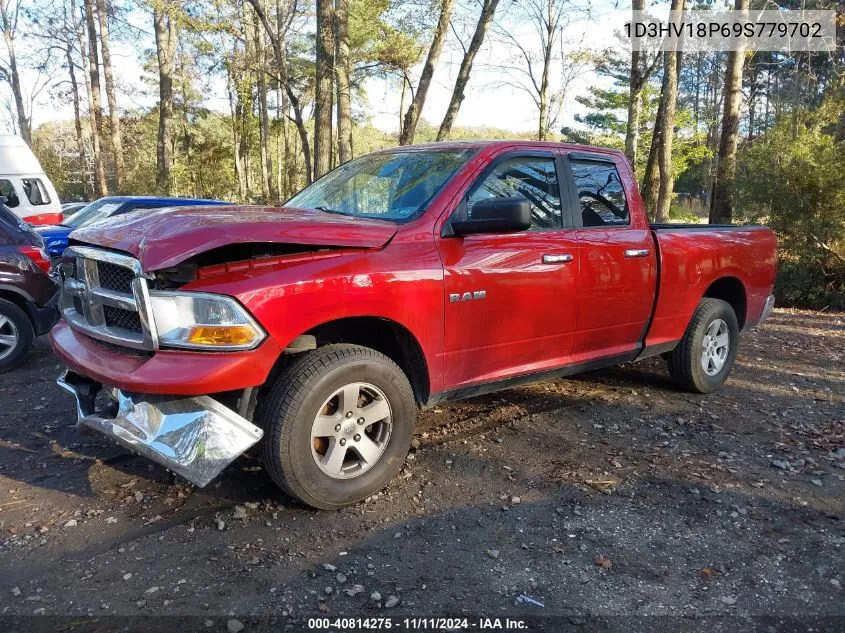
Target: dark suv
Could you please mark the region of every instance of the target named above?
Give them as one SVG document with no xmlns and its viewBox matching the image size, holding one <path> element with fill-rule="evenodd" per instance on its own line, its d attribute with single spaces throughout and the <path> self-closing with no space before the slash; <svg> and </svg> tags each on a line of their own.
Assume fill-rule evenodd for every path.
<svg viewBox="0 0 845 633">
<path fill-rule="evenodd" d="M 0 373 L 9 370 L 22 360 L 31 347 L 35 336 L 46 333 L 60 319 L 57 305 L 59 285 L 49 274 L 50 261 L 45 251 L 42 238 L 27 224 L 22 221 L 4 205 L 0 205 Z"/>
</svg>

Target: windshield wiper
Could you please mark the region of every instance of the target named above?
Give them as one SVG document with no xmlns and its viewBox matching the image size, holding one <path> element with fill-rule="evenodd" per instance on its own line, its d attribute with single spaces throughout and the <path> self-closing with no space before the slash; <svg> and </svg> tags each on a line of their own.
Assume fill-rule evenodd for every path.
<svg viewBox="0 0 845 633">
<path fill-rule="evenodd" d="M 326 213 L 348 216 L 352 215 L 350 213 L 335 209 L 323 206 L 313 207 L 317 210 Z"/>
</svg>

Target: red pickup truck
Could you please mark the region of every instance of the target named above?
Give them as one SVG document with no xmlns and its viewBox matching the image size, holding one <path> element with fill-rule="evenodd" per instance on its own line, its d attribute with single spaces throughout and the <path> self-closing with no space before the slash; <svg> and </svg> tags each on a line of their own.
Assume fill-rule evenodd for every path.
<svg viewBox="0 0 845 633">
<path fill-rule="evenodd" d="M 79 425 L 100 431 L 201 486 L 260 439 L 266 472 L 286 491 L 313 507 L 334 508 L 361 500 L 386 485 L 402 465 L 411 444 L 416 407 L 662 354 L 678 386 L 702 394 L 721 386 L 732 369 L 741 331 L 764 320 L 772 309 L 777 243 L 770 229 L 748 226 L 650 225 L 630 167 L 619 151 L 563 144 L 501 141 L 418 145 L 373 153 L 341 166 L 300 192 L 283 208 L 234 207 L 173 209 L 127 216 L 73 233 L 61 265 L 63 320 L 51 332 L 52 347 L 68 369 L 58 382 L 76 396 Z"/>
</svg>

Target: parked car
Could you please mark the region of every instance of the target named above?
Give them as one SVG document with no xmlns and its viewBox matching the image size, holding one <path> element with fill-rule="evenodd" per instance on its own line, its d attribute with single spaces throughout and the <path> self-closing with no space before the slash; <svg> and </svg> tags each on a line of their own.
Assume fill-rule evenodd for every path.
<svg viewBox="0 0 845 633">
<path fill-rule="evenodd" d="M 61 206 L 63 221 L 67 219 L 73 215 L 77 212 L 90 204 L 90 202 L 69 202 L 67 203 L 63 203 Z"/>
<path fill-rule="evenodd" d="M 58 307 L 59 284 L 48 275 L 50 264 L 41 239 L 34 230 L 4 205 L 0 205 L 0 373 L 10 370 L 23 359 L 31 347 L 35 336 L 46 333 L 59 319 Z"/>
<path fill-rule="evenodd" d="M 33 225 L 54 224 L 62 221 L 62 216 L 59 198 L 53 185 L 29 147 L 23 139 L 14 135 L 0 135 L 0 195 L 2 202 L 18 216 Z"/>
<path fill-rule="evenodd" d="M 281 208 L 189 208 L 131 216 L 77 231 L 62 261 L 64 320 L 51 331 L 52 346 L 68 369 L 58 382 L 77 398 L 80 422 L 203 486 L 249 446 L 261 441 L 265 472 L 289 494 L 317 508 L 335 508 L 364 499 L 384 486 L 401 467 L 411 442 L 417 407 L 663 354 L 672 378 L 684 390 L 705 394 L 724 384 L 736 358 L 740 332 L 764 320 L 772 310 L 777 241 L 769 228 L 751 226 L 649 225 L 631 168 L 620 151 L 572 145 L 518 141 L 431 144 L 386 150 L 350 161 L 307 187 Z M 112 406 L 96 409 L 93 399 L 103 384 L 117 390 Z"/>
<path fill-rule="evenodd" d="M 213 206 L 228 205 L 232 203 L 214 200 L 187 198 L 132 196 L 112 196 L 101 198 L 88 204 L 83 208 L 54 226 L 41 226 L 37 229 L 44 239 L 48 253 L 51 258 L 59 257 L 68 245 L 68 236 L 73 230 L 120 215 L 134 211 L 158 209 L 169 207 L 200 206 Z"/>
</svg>

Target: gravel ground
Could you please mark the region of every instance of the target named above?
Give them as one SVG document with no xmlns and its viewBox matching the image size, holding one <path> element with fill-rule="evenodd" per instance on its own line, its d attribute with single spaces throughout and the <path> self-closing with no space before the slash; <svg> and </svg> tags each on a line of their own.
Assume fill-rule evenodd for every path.
<svg viewBox="0 0 845 633">
<path fill-rule="evenodd" d="M 193 616 L 181 624 L 167 619 L 169 630 L 258 630 L 304 630 L 310 617 L 457 615 L 522 618 L 558 616 L 559 620 L 531 620 L 533 628 L 561 631 L 566 626 L 637 629 L 612 616 L 684 616 L 636 620 L 648 628 L 689 628 L 691 621 L 727 622 L 731 631 L 742 618 L 767 616 L 782 620 L 761 630 L 780 631 L 789 617 L 822 630 L 845 630 L 845 315 L 779 310 L 765 326 L 744 335 L 734 374 L 721 392 L 699 397 L 674 390 L 659 359 L 441 406 L 422 413 L 414 449 L 400 475 L 383 493 L 339 512 L 316 512 L 294 503 L 271 484 L 253 455 L 240 458 L 213 485 L 201 490 L 99 438 L 75 434 L 71 398 L 53 384 L 60 368 L 43 338 L 23 367 L 0 377 L 0 607 L 4 630 L 104 630 L 146 620 L 113 619 L 109 616 Z M 24 616 L 64 616 L 63 620 Z"/>
</svg>

